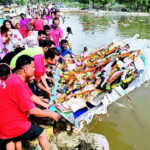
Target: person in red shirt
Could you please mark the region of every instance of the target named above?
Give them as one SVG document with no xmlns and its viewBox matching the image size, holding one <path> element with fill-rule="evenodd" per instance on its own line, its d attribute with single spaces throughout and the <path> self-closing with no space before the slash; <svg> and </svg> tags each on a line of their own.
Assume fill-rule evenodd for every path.
<svg viewBox="0 0 150 150">
<path fill-rule="evenodd" d="M 49 65 L 53 65 L 57 64 L 58 61 L 60 57 L 60 54 L 56 48 L 51 48 L 43 55 L 38 55 L 34 56 L 35 71 L 34 73 L 36 85 L 38 88 L 46 92 L 50 95 L 51 95 L 51 89 L 48 84 L 46 80 L 47 79 L 46 72 L 46 67 L 44 66 Z M 42 82 L 44 85 L 44 86 L 39 82 L 42 81 Z"/>
<path fill-rule="evenodd" d="M 5 63 L 0 63 L 0 88 L 4 88 L 6 86 L 5 83 L 6 79 L 8 78 L 11 73 L 11 71 L 9 65 Z"/>
<path fill-rule="evenodd" d="M 4 89 L 6 86 L 6 82 L 5 84 L 6 79 L 10 76 L 11 72 L 10 67 L 5 63 L 0 63 L 0 89 Z M 5 150 L 7 148 L 8 150 L 10 146 L 10 148 L 16 147 L 17 150 L 19 150 L 19 147 L 21 147 L 20 144 L 21 146 L 21 141 L 16 142 L 16 143 L 12 141 L 7 143 L 6 146 L 4 146 L 0 138 L 0 149 Z"/>
<path fill-rule="evenodd" d="M 35 68 L 34 67 L 34 58 L 31 57 L 26 55 L 22 55 L 17 59 L 16 66 L 16 72 L 9 77 L 6 81 L 5 84 L 6 84 L 4 88 L 0 88 L 0 93 L 1 97 L 0 102 L 0 134 L 0 138 L 3 144 L 6 145 L 6 149 L 9 150 L 15 150 L 15 147 L 9 147 L 9 144 L 11 144 L 14 142 L 26 140 L 33 140 L 38 137 L 40 145 L 42 149 L 43 150 L 49 150 L 49 143 L 47 138 L 46 131 L 42 128 L 38 126 L 34 125 L 33 126 L 29 120 L 28 122 L 27 114 L 32 115 L 39 117 L 49 117 L 55 120 L 55 121 L 59 121 L 60 115 L 54 112 L 50 112 L 47 110 L 42 110 L 36 107 L 34 103 L 32 101 L 32 97 L 34 96 L 32 92 L 29 88 L 26 82 L 31 78 L 33 77 Z M 8 143 L 8 148 L 7 146 Z"/>
</svg>

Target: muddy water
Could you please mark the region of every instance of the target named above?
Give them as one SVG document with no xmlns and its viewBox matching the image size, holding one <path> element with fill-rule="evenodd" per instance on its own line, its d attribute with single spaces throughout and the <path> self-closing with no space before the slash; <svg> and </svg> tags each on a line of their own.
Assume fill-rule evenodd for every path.
<svg viewBox="0 0 150 150">
<path fill-rule="evenodd" d="M 131 98 L 132 102 L 128 102 L 125 97 L 124 97 L 118 101 L 120 103 L 124 105 L 117 104 L 115 103 L 108 108 L 108 116 L 103 116 L 101 122 L 95 117 L 92 122 L 88 127 L 89 132 L 92 132 L 102 134 L 107 138 L 110 144 L 110 150 L 150 150 L 150 118 L 149 120 L 150 114 L 150 83 L 146 83 L 146 84 L 129 94 Z M 78 15 L 73 14 L 69 15 L 66 15 L 65 23 L 61 26 L 63 26 L 64 32 L 67 26 L 71 26 L 73 33 L 72 39 L 73 51 L 75 53 L 81 53 L 85 46 L 90 50 L 98 47 L 107 45 L 113 40 L 119 41 L 123 39 L 133 37 L 136 33 L 140 34 L 140 38 L 150 39 L 150 17 L 128 17 L 120 16 L 102 17 L 98 18 L 91 15 Z"/>
</svg>

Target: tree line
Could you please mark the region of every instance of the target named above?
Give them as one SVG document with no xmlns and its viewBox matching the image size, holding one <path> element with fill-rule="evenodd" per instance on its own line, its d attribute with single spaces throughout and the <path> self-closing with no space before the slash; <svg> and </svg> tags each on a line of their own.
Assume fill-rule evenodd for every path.
<svg viewBox="0 0 150 150">
<path fill-rule="evenodd" d="M 93 7 L 98 7 L 99 9 L 110 10 L 116 10 L 131 11 L 144 11 L 149 12 L 150 10 L 150 0 L 77 0 L 81 3 L 87 4 L 92 3 L 92 7 L 95 8 Z"/>
<path fill-rule="evenodd" d="M 0 3 L 6 3 L 8 4 L 15 3 L 23 5 L 28 4 L 28 2 L 35 4 L 36 3 L 52 2 L 56 2 L 73 3 L 78 2 L 84 4 L 87 8 L 90 5 L 94 8 L 102 9 L 107 10 L 114 10 L 131 11 L 144 11 L 149 12 L 150 10 L 150 0 L 50 0 L 52 1 L 46 0 L 0 0 Z"/>
</svg>

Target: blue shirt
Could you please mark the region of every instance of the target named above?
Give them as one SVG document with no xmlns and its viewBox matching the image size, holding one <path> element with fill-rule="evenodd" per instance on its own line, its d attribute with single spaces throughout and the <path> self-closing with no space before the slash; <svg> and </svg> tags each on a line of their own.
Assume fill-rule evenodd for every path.
<svg viewBox="0 0 150 150">
<path fill-rule="evenodd" d="M 57 50 L 61 53 L 59 54 L 64 57 L 64 56 L 68 54 L 73 55 L 73 54 L 69 48 L 68 48 L 63 51 L 61 46 L 60 46 L 56 48 L 58 49 Z"/>
</svg>

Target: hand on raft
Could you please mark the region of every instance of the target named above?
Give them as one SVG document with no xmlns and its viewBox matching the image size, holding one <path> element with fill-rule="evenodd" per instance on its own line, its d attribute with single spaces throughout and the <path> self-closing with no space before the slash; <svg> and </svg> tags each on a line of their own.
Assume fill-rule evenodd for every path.
<svg viewBox="0 0 150 150">
<path fill-rule="evenodd" d="M 50 112 L 50 116 L 49 117 L 56 121 L 57 123 L 58 121 L 61 117 L 61 115 L 55 112 Z M 44 110 L 47 111 L 49 112 L 49 110 Z"/>
<path fill-rule="evenodd" d="M 50 95 L 48 96 L 53 96 L 53 94 L 51 92 L 51 88 L 46 88 L 46 92 Z"/>
</svg>

